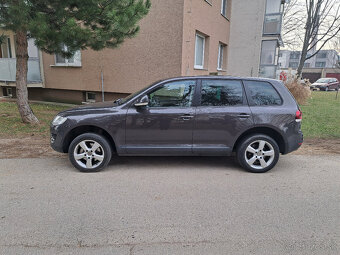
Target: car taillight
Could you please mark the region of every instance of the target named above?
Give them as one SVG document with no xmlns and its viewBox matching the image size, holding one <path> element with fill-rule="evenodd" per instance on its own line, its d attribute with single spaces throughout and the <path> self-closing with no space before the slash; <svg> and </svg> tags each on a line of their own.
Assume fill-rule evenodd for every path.
<svg viewBox="0 0 340 255">
<path fill-rule="evenodd" d="M 296 113 L 296 118 L 295 116 L 296 122 L 301 122 L 302 120 L 302 112 L 299 110 L 297 110 Z"/>
</svg>

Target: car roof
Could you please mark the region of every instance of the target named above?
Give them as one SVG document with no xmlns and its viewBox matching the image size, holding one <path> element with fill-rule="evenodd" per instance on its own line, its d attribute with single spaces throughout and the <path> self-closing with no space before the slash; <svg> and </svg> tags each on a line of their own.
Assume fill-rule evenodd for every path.
<svg viewBox="0 0 340 255">
<path fill-rule="evenodd" d="M 243 77 L 231 76 L 213 75 L 215 76 L 210 75 L 207 75 L 203 76 L 183 76 L 170 78 L 162 80 L 162 82 L 173 81 L 179 80 L 194 79 L 221 79 L 240 80 L 245 80 L 262 81 L 266 81 L 270 82 L 275 81 L 277 82 L 278 80 L 268 78 L 250 77 Z"/>
</svg>

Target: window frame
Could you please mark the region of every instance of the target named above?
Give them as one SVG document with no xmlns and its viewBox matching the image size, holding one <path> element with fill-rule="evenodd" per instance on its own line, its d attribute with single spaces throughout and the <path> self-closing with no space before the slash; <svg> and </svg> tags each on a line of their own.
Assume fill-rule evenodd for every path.
<svg viewBox="0 0 340 255">
<path fill-rule="evenodd" d="M 194 84 L 194 89 L 192 97 L 191 105 L 189 106 L 167 106 L 161 107 L 163 106 L 155 107 L 150 107 L 149 105 L 145 106 L 149 109 L 155 109 L 174 108 L 187 108 L 196 107 L 197 103 L 197 92 L 198 84 L 197 79 L 192 79 L 188 78 L 190 79 L 184 79 L 167 81 L 159 83 L 156 85 L 146 90 L 142 93 L 136 97 L 136 100 L 132 100 L 132 105 L 136 103 L 141 98 L 146 95 L 149 96 L 149 95 L 162 87 L 166 86 L 168 84 L 172 83 L 183 82 L 192 81 Z"/>
<path fill-rule="evenodd" d="M 221 15 L 226 18 L 227 18 L 227 12 L 228 0 L 221 0 Z"/>
<path fill-rule="evenodd" d="M 95 103 L 96 101 L 96 93 L 95 92 L 87 91 L 85 93 L 85 102 L 90 103 Z M 94 99 L 89 99 L 89 94 L 93 94 L 94 95 Z"/>
<path fill-rule="evenodd" d="M 79 50 L 75 52 L 75 53 L 73 57 L 74 62 L 73 63 L 69 62 L 69 58 L 63 58 L 65 59 L 65 63 L 58 63 L 57 60 L 57 55 L 60 55 L 58 54 L 54 54 L 54 58 L 55 66 L 68 67 L 68 66 L 75 67 L 82 67 L 81 52 L 80 50 Z M 75 56 L 77 53 L 78 52 L 79 54 L 79 60 L 76 59 Z M 63 47 L 65 51 L 67 50 L 67 46 L 65 45 L 63 45 Z"/>
<path fill-rule="evenodd" d="M 196 32 L 195 37 L 195 46 L 194 63 L 194 68 L 197 69 L 203 70 L 204 69 L 205 57 L 205 49 L 206 37 Z M 197 55 L 196 56 L 197 52 L 197 37 L 199 37 L 203 39 L 203 44 L 202 61 L 202 67 L 201 65 L 197 65 L 196 63 Z"/>
<path fill-rule="evenodd" d="M 226 46 L 220 42 L 218 46 L 218 57 L 217 70 L 219 71 L 223 71 L 224 59 L 224 54 L 225 48 Z M 218 65 L 222 64 L 221 65 L 221 66 Z"/>
<path fill-rule="evenodd" d="M 259 80 L 243 79 L 243 84 L 246 92 L 246 96 L 248 104 L 251 107 L 279 107 L 283 105 L 284 103 L 283 97 L 281 95 L 274 85 L 270 82 L 269 81 Z M 271 105 L 259 105 L 255 104 L 252 98 L 251 97 L 251 92 L 249 86 L 247 86 L 246 82 L 259 82 L 268 83 L 276 92 L 279 96 L 281 100 L 281 104 Z"/>
</svg>

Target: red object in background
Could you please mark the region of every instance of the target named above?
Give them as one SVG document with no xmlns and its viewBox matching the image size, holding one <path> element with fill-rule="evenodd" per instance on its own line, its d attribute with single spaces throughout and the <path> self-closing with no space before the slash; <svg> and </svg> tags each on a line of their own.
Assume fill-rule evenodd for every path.
<svg viewBox="0 0 340 255">
<path fill-rule="evenodd" d="M 286 74 L 283 70 L 280 74 L 280 80 L 285 81 L 287 80 L 287 72 Z"/>
</svg>

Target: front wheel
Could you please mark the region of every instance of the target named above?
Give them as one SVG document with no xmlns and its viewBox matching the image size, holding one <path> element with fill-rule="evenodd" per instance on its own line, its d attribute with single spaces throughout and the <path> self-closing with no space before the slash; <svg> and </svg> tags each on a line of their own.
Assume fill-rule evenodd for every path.
<svg viewBox="0 0 340 255">
<path fill-rule="evenodd" d="M 277 164 L 279 157 L 279 148 L 275 140 L 270 137 L 266 135 L 258 134 L 253 135 L 249 136 L 242 140 L 237 148 L 236 155 L 237 153 L 237 159 L 240 165 L 245 169 L 250 172 L 257 173 L 262 173 L 266 172 L 270 170 Z"/>
<path fill-rule="evenodd" d="M 75 138 L 70 144 L 68 154 L 69 154 L 69 158 L 74 167 L 75 167 L 82 172 L 97 172 L 101 170 L 108 165 L 110 161 L 112 156 L 112 152 L 111 147 L 107 140 L 103 137 L 97 134 L 91 133 L 85 133 Z"/>
</svg>

